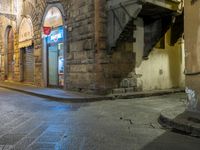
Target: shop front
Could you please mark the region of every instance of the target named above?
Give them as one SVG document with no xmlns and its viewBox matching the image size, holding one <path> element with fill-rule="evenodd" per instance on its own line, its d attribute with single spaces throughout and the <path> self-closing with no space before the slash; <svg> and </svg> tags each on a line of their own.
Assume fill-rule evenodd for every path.
<svg viewBox="0 0 200 150">
<path fill-rule="evenodd" d="M 63 24 L 63 20 L 61 11 L 56 7 L 51 7 L 48 11 L 46 15 L 44 20 L 43 31 L 43 54 L 44 74 L 44 78 L 46 81 L 46 85 L 49 87 L 56 87 L 63 88 L 64 86 L 64 62 L 65 36 L 65 28 Z"/>
<path fill-rule="evenodd" d="M 52 30 L 50 35 L 46 37 L 47 45 L 47 58 L 48 62 L 47 66 L 48 72 L 48 85 L 54 87 L 63 87 L 64 85 L 64 31 L 62 26 L 57 28 L 56 28 Z"/>
<path fill-rule="evenodd" d="M 21 73 L 21 81 L 28 83 L 33 83 L 34 81 L 34 53 L 33 34 L 33 27 L 32 22 L 30 18 L 24 18 L 21 23 L 20 25 L 19 32 L 19 41 L 20 55 Z"/>
</svg>

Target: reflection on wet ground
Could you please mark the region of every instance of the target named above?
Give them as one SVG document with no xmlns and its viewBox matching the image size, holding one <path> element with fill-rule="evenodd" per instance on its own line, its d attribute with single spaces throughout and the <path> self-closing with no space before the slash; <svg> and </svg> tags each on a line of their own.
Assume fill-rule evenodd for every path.
<svg viewBox="0 0 200 150">
<path fill-rule="evenodd" d="M 199 150 L 200 144 L 200 139 L 195 138 L 165 130 L 163 128 L 157 121 L 160 111 L 169 107 L 179 105 L 184 102 L 181 100 L 186 96 L 183 94 L 176 94 L 165 96 L 127 100 L 105 101 L 89 103 L 82 103 L 72 104 L 61 102 L 52 101 L 7 90 L 0 88 L 0 149 L 9 150 L 7 149 L 18 150 L 55 150 L 106 150 L 170 150 Z"/>
</svg>

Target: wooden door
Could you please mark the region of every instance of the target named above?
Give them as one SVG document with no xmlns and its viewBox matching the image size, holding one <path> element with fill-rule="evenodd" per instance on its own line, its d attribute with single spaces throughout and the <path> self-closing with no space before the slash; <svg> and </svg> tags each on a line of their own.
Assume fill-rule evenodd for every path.
<svg viewBox="0 0 200 150">
<path fill-rule="evenodd" d="M 13 57 L 14 53 L 14 36 L 12 28 L 11 27 L 8 31 L 7 42 L 7 76 L 8 80 L 12 80 L 14 75 L 14 61 Z"/>
</svg>

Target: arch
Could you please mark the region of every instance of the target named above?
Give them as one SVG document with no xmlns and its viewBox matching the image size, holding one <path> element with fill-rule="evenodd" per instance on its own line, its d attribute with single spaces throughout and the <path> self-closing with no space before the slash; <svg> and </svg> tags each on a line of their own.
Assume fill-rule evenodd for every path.
<svg viewBox="0 0 200 150">
<path fill-rule="evenodd" d="M 46 8 L 46 10 L 42 19 L 42 23 L 41 26 L 44 27 L 49 27 L 51 30 L 52 31 L 50 35 L 49 36 L 45 35 L 42 32 L 43 44 L 43 49 L 42 54 L 43 58 L 43 78 L 44 84 L 45 86 L 49 86 L 53 85 L 54 86 L 56 82 L 53 83 L 51 79 L 52 73 L 53 72 L 50 67 L 51 66 L 55 65 L 57 68 L 57 76 L 55 80 L 58 80 L 57 85 L 60 86 L 64 87 L 65 80 L 64 75 L 65 77 L 65 65 L 64 67 L 65 61 L 65 56 L 67 47 L 66 40 L 66 21 L 64 13 L 64 9 L 61 3 L 55 3 L 53 4 L 49 4 Z M 59 64 L 62 60 L 63 66 L 62 65 L 63 71 L 63 75 L 60 75 L 59 71 Z M 60 51 L 59 48 L 56 50 L 52 46 L 48 46 L 52 44 L 53 43 L 54 47 L 57 43 L 58 45 L 56 46 L 61 47 L 62 47 Z M 57 56 L 59 56 L 57 58 L 53 56 L 51 50 L 58 54 Z M 58 60 L 53 60 L 58 63 L 56 64 L 52 64 L 53 61 L 52 60 L 50 62 L 50 59 L 56 59 Z M 56 39 L 60 37 L 63 37 L 59 39 L 63 39 L 60 41 Z M 54 39 L 55 36 L 55 41 L 51 40 L 49 41 L 50 38 Z M 60 58 L 60 53 L 62 50 L 62 54 L 63 53 L 61 57 Z M 54 67 L 54 73 L 56 69 Z M 55 72 L 54 75 L 56 74 Z M 62 81 L 59 80 L 61 79 Z"/>
<path fill-rule="evenodd" d="M 33 40 L 34 36 L 33 25 L 31 19 L 28 17 L 24 17 L 21 22 L 20 26 L 19 27 L 19 48 L 26 47 L 32 45 Z"/>
<path fill-rule="evenodd" d="M 8 26 L 6 29 L 6 52 L 5 50 L 6 55 L 5 53 L 6 58 L 5 69 L 6 71 L 5 78 L 9 80 L 12 80 L 14 76 L 14 32 L 12 26 Z"/>
<path fill-rule="evenodd" d="M 37 11 L 35 7 L 31 2 L 27 1 L 26 0 L 23 4 L 22 17 L 23 17 L 22 20 L 22 22 L 24 18 L 26 18 L 30 20 L 33 27 L 33 32 L 37 31 L 39 28 L 38 29 L 38 24 L 40 24 L 38 17 Z M 18 30 L 19 32 L 19 27 L 21 26 L 18 26 Z"/>
<path fill-rule="evenodd" d="M 30 33 L 32 37 L 34 36 L 33 27 L 32 21 L 30 17 L 30 16 L 23 18 L 21 22 L 19 29 L 19 35 L 22 31 L 23 30 L 25 29 L 20 28 L 21 27 L 23 26 L 28 28 L 31 32 L 32 33 Z"/>
<path fill-rule="evenodd" d="M 46 7 L 43 17 L 40 19 L 42 19 L 41 22 L 41 26 L 44 26 L 46 15 L 47 17 L 47 14 L 51 8 L 55 8 L 57 12 L 58 11 L 59 11 L 61 16 L 62 16 L 62 19 L 63 25 L 66 25 L 66 18 L 65 11 L 61 3 L 55 3 L 53 4 L 48 4 Z"/>
<path fill-rule="evenodd" d="M 55 28 L 63 25 L 63 17 L 60 10 L 56 7 L 54 6 L 50 8 L 47 13 L 44 19 L 44 21 L 43 26 L 48 27 Z"/>
<path fill-rule="evenodd" d="M 20 80 L 24 82 L 31 83 L 35 82 L 34 81 L 34 46 L 33 42 L 34 36 L 33 25 L 30 17 L 24 17 L 21 22 L 21 23 L 19 27 L 19 44 L 18 48 L 20 49 Z"/>
<path fill-rule="evenodd" d="M 31 84 L 35 83 L 35 71 L 36 65 L 35 67 L 36 62 L 35 55 L 35 46 L 36 40 L 39 40 L 34 36 L 36 35 L 38 30 L 40 30 L 40 27 L 38 27 L 38 24 L 40 24 L 38 17 L 42 16 L 43 15 L 38 15 L 38 12 L 36 8 L 36 4 L 32 1 L 31 0 L 27 0 L 23 2 L 22 17 L 22 19 L 18 27 L 19 39 L 18 38 L 19 44 L 18 49 L 19 47 L 20 69 L 20 80 L 21 82 L 25 82 Z M 26 37 L 20 37 L 24 34 L 26 34 Z M 26 31 L 24 31 L 24 28 L 26 28 Z"/>
</svg>

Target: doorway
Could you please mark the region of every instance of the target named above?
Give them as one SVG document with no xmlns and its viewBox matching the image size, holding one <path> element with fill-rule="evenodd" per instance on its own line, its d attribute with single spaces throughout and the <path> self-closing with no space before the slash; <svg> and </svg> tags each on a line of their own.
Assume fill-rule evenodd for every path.
<svg viewBox="0 0 200 150">
<path fill-rule="evenodd" d="M 48 86 L 51 87 L 63 87 L 64 85 L 64 46 L 63 35 L 64 35 L 63 31 L 63 27 L 62 26 L 53 30 L 49 36 L 48 35 L 46 40 L 47 42 L 47 62 L 48 80 Z"/>
<path fill-rule="evenodd" d="M 14 76 L 14 36 L 12 27 L 10 27 L 8 28 L 7 37 L 7 75 L 6 79 L 9 80 L 13 80 Z"/>
<path fill-rule="evenodd" d="M 64 57 L 67 57 L 65 56 L 66 44 L 67 46 L 66 37 L 66 28 L 65 23 L 63 16 L 65 16 L 64 14 L 64 10 L 61 4 L 60 3 L 56 3 L 48 6 L 43 19 L 43 34 L 42 32 L 43 40 L 43 72 L 44 82 L 47 87 L 64 88 L 65 72 L 65 61 Z"/>
</svg>

